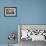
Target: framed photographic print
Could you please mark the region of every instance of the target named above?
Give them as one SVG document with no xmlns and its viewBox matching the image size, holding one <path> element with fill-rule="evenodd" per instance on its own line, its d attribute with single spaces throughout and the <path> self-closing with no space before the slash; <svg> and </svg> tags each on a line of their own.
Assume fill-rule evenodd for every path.
<svg viewBox="0 0 46 46">
<path fill-rule="evenodd" d="M 17 15 L 17 11 L 16 7 L 5 7 L 4 10 L 4 16 L 11 17 L 13 17 Z"/>
</svg>

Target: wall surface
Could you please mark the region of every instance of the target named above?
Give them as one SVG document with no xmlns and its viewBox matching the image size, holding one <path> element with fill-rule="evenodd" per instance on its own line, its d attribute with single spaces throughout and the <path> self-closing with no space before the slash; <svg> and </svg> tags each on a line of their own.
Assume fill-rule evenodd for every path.
<svg viewBox="0 0 46 46">
<path fill-rule="evenodd" d="M 0 44 L 7 44 L 8 43 L 8 39 L 7 39 L 9 32 L 16 32 L 17 33 L 18 32 L 17 27 L 18 24 L 46 24 L 46 0 L 0 0 Z M 8 7 L 11 6 L 12 8 L 12 6 L 17 8 L 17 16 L 15 17 L 4 17 L 4 7 Z M 16 41 L 17 43 L 17 40 Z"/>
</svg>

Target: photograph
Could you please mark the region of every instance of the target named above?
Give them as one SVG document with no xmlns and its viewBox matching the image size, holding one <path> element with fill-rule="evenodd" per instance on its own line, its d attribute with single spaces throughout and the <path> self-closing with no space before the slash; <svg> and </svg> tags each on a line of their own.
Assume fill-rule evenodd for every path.
<svg viewBox="0 0 46 46">
<path fill-rule="evenodd" d="M 4 10 L 4 16 L 14 16 L 12 17 L 16 16 L 16 7 L 5 7 Z"/>
</svg>

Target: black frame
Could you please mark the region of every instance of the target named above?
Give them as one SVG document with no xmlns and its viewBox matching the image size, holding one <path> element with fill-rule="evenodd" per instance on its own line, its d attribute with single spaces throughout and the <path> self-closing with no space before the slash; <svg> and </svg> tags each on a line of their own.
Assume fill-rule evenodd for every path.
<svg viewBox="0 0 46 46">
<path fill-rule="evenodd" d="M 17 8 L 15 7 L 4 7 L 4 16 L 7 17 L 16 17 L 17 15 Z M 5 15 L 5 8 L 15 8 L 16 10 L 16 15 L 14 16 L 9 16 Z"/>
</svg>

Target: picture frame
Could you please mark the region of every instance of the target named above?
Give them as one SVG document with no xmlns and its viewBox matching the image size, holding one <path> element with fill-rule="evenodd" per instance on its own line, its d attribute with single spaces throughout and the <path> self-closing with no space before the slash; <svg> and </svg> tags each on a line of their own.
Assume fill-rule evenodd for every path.
<svg viewBox="0 0 46 46">
<path fill-rule="evenodd" d="M 18 42 L 20 42 L 21 40 L 32 40 L 32 41 L 46 41 L 46 24 L 18 24 Z M 28 30 L 28 32 L 27 33 L 25 32 L 26 34 L 25 35 L 23 35 L 24 34 L 24 32 L 22 33 L 23 30 L 26 31 Z M 23 36 L 27 36 L 27 38 L 24 37 Z M 34 35 L 36 35 L 34 36 Z M 28 33 L 28 34 L 27 34 Z M 23 36 L 22 35 L 23 35 Z M 39 36 L 38 36 L 39 35 Z M 33 37 L 32 36 L 33 36 Z M 32 38 L 31 37 L 32 37 Z"/>
<path fill-rule="evenodd" d="M 4 16 L 9 17 L 16 17 L 17 13 L 17 8 L 15 7 L 4 7 Z"/>
</svg>

